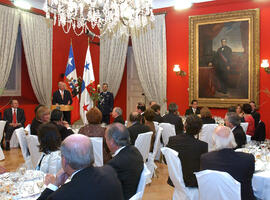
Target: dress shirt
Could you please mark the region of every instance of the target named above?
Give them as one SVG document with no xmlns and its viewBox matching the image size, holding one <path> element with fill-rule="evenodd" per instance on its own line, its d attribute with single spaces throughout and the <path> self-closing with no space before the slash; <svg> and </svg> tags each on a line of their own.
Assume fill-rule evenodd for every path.
<svg viewBox="0 0 270 200">
<path fill-rule="evenodd" d="M 192 107 L 193 113 L 196 114 L 196 109 Z"/>
<path fill-rule="evenodd" d="M 232 131 L 237 127 L 235 126 L 230 130 Z"/>
<path fill-rule="evenodd" d="M 120 151 L 126 147 L 127 146 L 124 146 L 122 147 L 115 151 L 115 153 L 111 156 L 114 157 L 120 152 Z"/>
</svg>

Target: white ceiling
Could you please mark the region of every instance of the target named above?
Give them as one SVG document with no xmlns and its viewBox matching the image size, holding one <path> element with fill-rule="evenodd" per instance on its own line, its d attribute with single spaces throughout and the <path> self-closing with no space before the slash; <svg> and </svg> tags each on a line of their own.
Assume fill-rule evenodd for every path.
<svg viewBox="0 0 270 200">
<path fill-rule="evenodd" d="M 153 7 L 154 9 L 168 7 L 174 6 L 175 2 L 176 1 L 182 1 L 184 0 L 153 0 Z M 25 0 L 28 1 L 32 6 L 33 7 L 39 9 L 41 9 L 42 10 L 44 6 L 45 2 L 45 0 Z M 210 1 L 214 1 L 212 0 L 189 0 L 193 3 L 198 3 Z"/>
</svg>

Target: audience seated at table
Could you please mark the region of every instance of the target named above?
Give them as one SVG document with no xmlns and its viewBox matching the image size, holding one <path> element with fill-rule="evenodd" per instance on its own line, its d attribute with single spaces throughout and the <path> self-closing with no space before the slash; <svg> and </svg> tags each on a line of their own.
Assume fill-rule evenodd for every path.
<svg viewBox="0 0 270 200">
<path fill-rule="evenodd" d="M 203 125 L 204 124 L 215 124 L 215 119 L 212 118 L 212 116 L 211 112 L 207 107 L 203 107 L 200 111 L 200 113 Z"/>
<path fill-rule="evenodd" d="M 226 112 L 225 118 L 224 120 L 227 127 L 231 128 L 232 131 L 234 135 L 235 140 L 237 145 L 235 149 L 237 148 L 241 148 L 242 146 L 246 144 L 246 134 L 245 134 L 243 129 L 241 125 L 240 126 L 241 121 L 239 115 L 236 113 L 232 112 L 228 112 L 227 114 Z"/>
<path fill-rule="evenodd" d="M 138 136 L 138 134 L 145 133 L 151 131 L 149 127 L 141 123 L 142 116 L 137 112 L 132 112 L 129 117 L 129 118 L 131 125 L 132 126 L 128 127 L 128 131 L 130 136 L 130 142 L 133 146 L 134 145 L 136 140 Z"/>
<path fill-rule="evenodd" d="M 115 107 L 112 112 L 112 116 L 114 119 L 113 123 L 120 123 L 124 125 L 125 125 L 125 122 L 122 115 L 122 109 L 119 107 Z"/>
<path fill-rule="evenodd" d="M 170 137 L 167 146 L 168 147 L 173 149 L 179 153 L 178 156 L 181 161 L 183 177 L 184 181 L 186 187 L 198 187 L 197 181 L 194 172 L 198 172 L 200 169 L 200 156 L 204 153 L 208 153 L 208 143 L 195 139 L 195 135 L 199 134 L 202 126 L 202 120 L 198 116 L 194 115 L 189 115 L 185 122 L 184 128 L 186 133 Z M 174 185 L 169 178 L 167 183 L 172 186 Z"/>
<path fill-rule="evenodd" d="M 45 106 L 41 105 L 42 106 L 39 106 L 36 112 L 36 115 L 34 120 L 32 121 L 30 129 L 31 131 L 31 135 L 37 135 L 38 129 L 40 125 L 46 123 L 50 121 L 50 112 L 51 112 L 49 108 Z"/>
<path fill-rule="evenodd" d="M 86 114 L 86 117 L 89 124 L 84 126 L 80 128 L 78 133 L 82 134 L 89 137 L 102 137 L 103 139 L 103 162 L 106 163 L 111 159 L 110 151 L 109 150 L 106 144 L 105 139 L 105 128 L 101 127 L 102 118 L 102 114 L 100 110 L 96 107 L 92 107 Z"/>
<path fill-rule="evenodd" d="M 249 136 L 254 136 L 255 128 L 255 123 L 254 119 L 251 114 L 252 109 L 251 108 L 250 104 L 243 104 L 244 118 L 246 123 L 247 122 L 248 122 L 248 126 L 246 134 L 251 135 Z"/>
<path fill-rule="evenodd" d="M 51 121 L 50 123 L 55 125 L 57 128 L 61 136 L 61 141 L 62 141 L 67 137 L 72 134 L 74 134 L 74 133 L 70 127 L 69 126 L 68 122 L 64 121 L 63 120 L 63 112 L 58 109 L 54 109 L 51 113 L 50 121 Z"/>
<path fill-rule="evenodd" d="M 239 103 L 236 107 L 235 111 L 240 118 L 244 118 L 244 113 L 241 105 Z M 244 119 L 243 120 L 244 122 Z"/>
<path fill-rule="evenodd" d="M 186 110 L 185 115 L 185 116 L 193 114 L 197 115 L 200 114 L 200 109 L 198 107 L 198 101 L 196 100 L 192 100 L 191 105 L 192 103 L 191 107 Z"/>
<path fill-rule="evenodd" d="M 153 109 L 155 113 L 155 117 L 154 117 L 153 121 L 160 123 L 164 122 L 163 121 L 163 119 L 160 114 L 160 105 L 156 104 L 153 104 L 151 107 L 151 109 Z"/>
<path fill-rule="evenodd" d="M 141 102 L 138 102 L 136 108 L 136 112 L 137 112 L 142 116 L 141 121 L 142 124 L 146 123 L 145 122 L 144 115 L 144 111 L 145 113 L 146 108 L 145 104 Z"/>
<path fill-rule="evenodd" d="M 140 178 L 141 173 L 144 167 L 143 157 L 136 147 L 130 144 L 129 139 L 129 133 L 126 127 L 119 123 L 114 123 L 109 125 L 106 131 L 105 138 L 106 136 L 106 142 L 110 150 L 113 155 L 113 157 L 107 164 L 113 167 L 117 173 L 119 179 L 122 185 L 123 192 L 125 200 L 130 199 L 136 192 L 137 188 Z"/>
<path fill-rule="evenodd" d="M 169 113 L 163 116 L 163 122 L 168 123 L 169 123 L 175 126 L 175 128 L 176 134 L 180 134 L 183 133 L 183 123 L 181 118 L 178 114 L 178 105 L 174 103 L 170 103 L 168 109 L 169 109 Z"/>
<path fill-rule="evenodd" d="M 256 129 L 259 123 L 260 119 L 260 114 L 261 113 L 257 112 L 256 105 L 254 101 L 250 101 L 249 103 L 251 106 L 251 110 L 252 108 L 251 114 L 254 119 L 255 125 L 255 129 Z"/>
<path fill-rule="evenodd" d="M 252 183 L 252 177 L 254 172 L 255 166 L 255 160 L 254 155 L 240 152 L 235 152 L 233 148 L 235 148 L 236 144 L 233 133 L 229 127 L 221 126 L 216 128 L 216 129 L 213 135 L 213 144 L 216 150 L 202 155 L 201 158 L 201 170 L 205 170 L 207 169 L 227 172 L 235 179 L 240 182 L 241 186 L 241 199 L 246 200 L 256 200 L 253 194 Z"/>
<path fill-rule="evenodd" d="M 145 125 L 148 126 L 153 133 L 152 137 L 151 138 L 150 152 L 154 151 L 153 150 L 154 143 L 155 139 L 156 131 L 155 126 L 153 122 L 154 116 L 155 118 L 155 114 L 154 110 L 153 110 L 150 108 L 148 108 L 144 113 L 145 121 Z"/>
<path fill-rule="evenodd" d="M 110 166 L 106 165 L 103 167 L 93 167 L 94 159 L 93 151 L 93 147 L 91 142 L 88 137 L 80 134 L 74 134 L 67 137 L 63 142 L 61 146 L 62 164 L 62 169 L 57 173 L 56 177 L 50 174 L 45 177 L 45 184 L 49 186 L 45 189 L 37 200 L 84 200 L 88 199 L 99 200 L 123 200 L 121 185 L 114 170 Z M 69 182 L 65 183 L 68 177 L 72 178 Z"/>
<path fill-rule="evenodd" d="M 39 147 L 41 153 L 42 151 L 42 154 L 39 161 L 37 166 L 36 169 L 41 171 L 45 173 L 54 174 L 56 174 L 61 168 L 61 154 L 60 152 L 61 138 L 60 134 L 56 126 L 52 124 L 48 123 L 47 124 L 43 124 L 39 126 L 38 133 L 38 139 L 40 144 Z"/>
</svg>

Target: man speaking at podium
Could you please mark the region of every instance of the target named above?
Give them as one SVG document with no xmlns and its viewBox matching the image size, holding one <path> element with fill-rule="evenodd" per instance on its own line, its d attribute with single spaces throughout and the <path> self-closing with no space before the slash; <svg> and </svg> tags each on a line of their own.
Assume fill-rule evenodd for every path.
<svg viewBox="0 0 270 200">
<path fill-rule="evenodd" d="M 64 82 L 60 82 L 59 81 L 58 86 L 59 89 L 53 93 L 53 97 L 52 104 L 55 105 L 71 105 L 72 103 L 72 98 L 70 92 L 67 90 L 65 90 L 65 84 Z M 64 116 L 64 120 L 68 122 L 70 125 L 71 113 L 70 111 L 63 111 Z"/>
</svg>

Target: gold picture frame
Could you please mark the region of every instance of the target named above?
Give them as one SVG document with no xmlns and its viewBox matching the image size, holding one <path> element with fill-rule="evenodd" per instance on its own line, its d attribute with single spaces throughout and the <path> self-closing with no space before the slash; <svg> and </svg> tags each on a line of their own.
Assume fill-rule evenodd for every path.
<svg viewBox="0 0 270 200">
<path fill-rule="evenodd" d="M 260 52 L 259 47 L 260 27 L 259 22 L 260 13 L 259 9 L 245 10 L 221 13 L 195 16 L 190 16 L 189 21 L 189 99 L 190 103 L 194 99 L 198 100 L 199 106 L 204 106 L 220 108 L 226 108 L 232 105 L 247 103 L 252 100 L 259 104 L 259 80 Z"/>
</svg>

